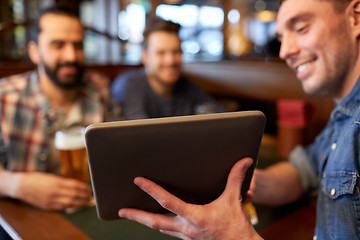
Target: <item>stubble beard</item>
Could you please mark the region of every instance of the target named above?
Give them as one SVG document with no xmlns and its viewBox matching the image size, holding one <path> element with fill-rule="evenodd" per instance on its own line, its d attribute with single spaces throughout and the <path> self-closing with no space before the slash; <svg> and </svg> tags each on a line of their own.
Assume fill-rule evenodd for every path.
<svg viewBox="0 0 360 240">
<path fill-rule="evenodd" d="M 82 80 L 84 69 L 82 66 L 76 63 L 69 63 L 57 64 L 54 69 L 51 69 L 48 65 L 44 63 L 44 70 L 46 74 L 53 83 L 58 87 L 64 90 L 69 89 L 77 88 L 83 85 L 83 80 Z M 59 68 L 66 66 L 74 67 L 77 69 L 77 73 L 73 75 L 68 75 L 64 77 L 67 79 L 60 79 L 59 76 Z"/>
</svg>

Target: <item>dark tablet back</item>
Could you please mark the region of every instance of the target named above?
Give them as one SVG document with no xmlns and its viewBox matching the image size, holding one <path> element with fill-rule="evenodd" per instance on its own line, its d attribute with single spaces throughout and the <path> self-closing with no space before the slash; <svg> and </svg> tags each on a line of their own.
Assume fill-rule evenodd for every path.
<svg viewBox="0 0 360 240">
<path fill-rule="evenodd" d="M 99 218 L 106 220 L 118 219 L 117 211 L 121 208 L 136 208 L 156 212 L 163 211 L 155 200 L 140 190 L 133 182 L 135 177 L 142 176 L 152 180 L 186 202 L 197 204 L 205 204 L 214 200 L 223 192 L 230 169 L 239 160 L 245 157 L 250 157 L 256 160 L 265 124 L 265 115 L 258 111 L 224 113 L 154 119 L 124 121 L 95 124 L 88 127 L 85 134 L 92 184 Z M 250 182 L 255 162 L 248 172 L 242 188 L 242 194 L 244 199 Z"/>
</svg>

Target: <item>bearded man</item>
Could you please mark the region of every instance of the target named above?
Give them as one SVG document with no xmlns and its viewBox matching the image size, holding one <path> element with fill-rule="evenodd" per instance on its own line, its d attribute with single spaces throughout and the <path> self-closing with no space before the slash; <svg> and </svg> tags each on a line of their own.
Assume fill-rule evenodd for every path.
<svg viewBox="0 0 360 240">
<path fill-rule="evenodd" d="M 84 30 L 77 14 L 64 7 L 56 6 L 42 11 L 31 29 L 32 38 L 28 45 L 28 54 L 31 60 L 37 67 L 35 71 L 8 77 L 0 80 L 0 145 L 0 196 L 9 197 L 21 200 L 41 209 L 50 210 L 63 210 L 70 207 L 81 207 L 87 205 L 92 195 L 90 186 L 77 180 L 61 177 L 58 154 L 54 147 L 54 136 L 56 131 L 63 130 L 75 126 L 84 127 L 91 124 L 114 119 L 109 91 L 109 80 L 98 74 L 84 70 L 84 52 L 83 48 Z"/>
</svg>

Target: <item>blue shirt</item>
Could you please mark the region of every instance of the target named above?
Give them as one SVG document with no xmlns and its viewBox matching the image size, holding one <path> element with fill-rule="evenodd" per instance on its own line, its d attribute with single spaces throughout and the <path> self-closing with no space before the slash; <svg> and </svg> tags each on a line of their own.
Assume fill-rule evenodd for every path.
<svg viewBox="0 0 360 240">
<path fill-rule="evenodd" d="M 315 234 L 314 239 L 345 239 L 343 240 L 360 239 L 360 191 L 359 189 L 360 141 L 360 77 L 356 84 L 348 96 L 345 97 L 335 108 L 332 112 L 328 123 L 324 130 L 318 135 L 314 143 L 305 149 L 300 148 L 296 148 L 290 156 L 290 161 L 297 169 L 303 186 L 305 191 L 310 191 L 318 188 L 317 214 Z"/>
</svg>

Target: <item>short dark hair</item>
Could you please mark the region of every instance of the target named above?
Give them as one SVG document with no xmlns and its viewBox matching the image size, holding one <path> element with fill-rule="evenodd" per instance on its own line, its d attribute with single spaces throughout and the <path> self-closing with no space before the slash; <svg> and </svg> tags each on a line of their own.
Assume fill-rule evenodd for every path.
<svg viewBox="0 0 360 240">
<path fill-rule="evenodd" d="M 171 21 L 168 21 L 158 17 L 152 17 L 154 18 L 149 18 L 147 19 L 147 23 L 145 29 L 143 33 L 144 38 L 143 43 L 143 47 L 145 50 L 148 46 L 148 39 L 151 33 L 156 32 L 162 31 L 170 33 L 179 34 L 179 31 L 181 27 L 180 25 Z"/>
<path fill-rule="evenodd" d="M 54 5 L 47 8 L 43 9 L 42 9 L 37 17 L 34 21 L 30 30 L 30 40 L 36 42 L 34 43 L 38 43 L 38 35 L 40 34 L 41 30 L 40 25 L 40 21 L 43 16 L 43 15 L 51 13 L 53 14 L 72 17 L 79 19 L 79 16 L 77 12 L 76 12 L 64 5 Z"/>
<path fill-rule="evenodd" d="M 320 1 L 327 1 L 332 2 L 333 5 L 335 10 L 339 12 L 341 12 L 345 10 L 348 5 L 352 0 L 317 0 Z M 287 0 L 278 0 L 280 5 Z"/>
</svg>

